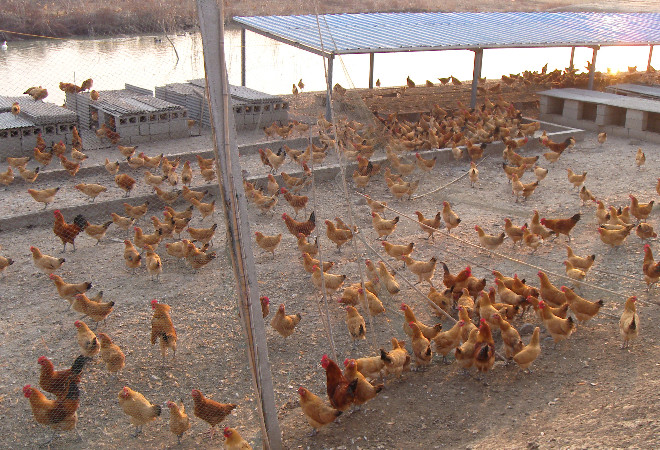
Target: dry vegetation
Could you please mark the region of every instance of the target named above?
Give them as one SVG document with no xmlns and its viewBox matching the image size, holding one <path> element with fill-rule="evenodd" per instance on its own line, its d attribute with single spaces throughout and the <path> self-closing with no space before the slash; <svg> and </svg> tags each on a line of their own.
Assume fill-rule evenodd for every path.
<svg viewBox="0 0 660 450">
<path fill-rule="evenodd" d="M 110 3 L 101 1 L 79 2 L 68 0 L 1 0 L 0 29 L 14 32 L 58 37 L 158 32 L 190 29 L 197 24 L 195 0 L 118 0 Z M 658 9 L 658 4 L 651 0 L 630 0 L 623 2 L 611 0 L 605 0 L 598 3 L 588 3 L 571 0 L 542 0 L 515 2 L 488 0 L 477 3 L 454 0 L 438 3 L 427 0 L 371 0 L 359 2 L 349 2 L 345 0 L 331 0 L 317 4 L 297 0 L 284 2 L 249 0 L 234 1 L 225 0 L 225 17 L 253 15 L 279 15 L 325 13 L 339 13 L 413 11 L 551 11 L 556 10 L 649 12 Z M 0 31 L 0 39 L 17 39 L 25 36 Z"/>
</svg>

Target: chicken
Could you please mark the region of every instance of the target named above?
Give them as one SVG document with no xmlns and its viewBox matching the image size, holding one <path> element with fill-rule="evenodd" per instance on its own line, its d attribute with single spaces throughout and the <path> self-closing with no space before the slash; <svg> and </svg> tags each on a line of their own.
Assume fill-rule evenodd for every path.
<svg viewBox="0 0 660 450">
<path fill-rule="evenodd" d="M 557 235 L 562 234 L 566 235 L 569 241 L 571 240 L 570 233 L 580 219 L 581 215 L 578 213 L 567 219 L 550 219 L 542 218 L 540 222 L 543 226 L 552 231 Z"/>
<path fill-rule="evenodd" d="M 597 142 L 602 145 L 603 144 L 606 142 L 607 138 L 607 134 L 606 132 L 602 132 L 597 134 Z"/>
<path fill-rule="evenodd" d="M 396 280 L 394 276 L 396 274 L 390 272 L 381 260 L 378 265 L 378 277 L 389 293 L 391 295 L 395 295 L 400 292 L 400 285 Z"/>
<path fill-rule="evenodd" d="M 604 228 L 606 226 L 602 224 L 598 231 L 602 242 L 612 247 L 617 247 L 623 245 L 634 225 L 630 224 L 630 225 L 624 226 L 612 230 Z"/>
<path fill-rule="evenodd" d="M 264 164 L 270 167 L 272 171 L 277 171 L 284 163 L 286 158 L 286 154 L 281 147 L 276 154 L 273 151 L 266 147 L 265 149 L 258 149 Z"/>
<path fill-rule="evenodd" d="M 573 290 L 562 285 L 561 290 L 565 295 L 568 304 L 570 309 L 574 314 L 576 319 L 581 323 L 583 323 L 595 316 L 604 304 L 603 300 L 601 300 L 594 302 L 587 300 L 575 294 Z"/>
<path fill-rule="evenodd" d="M 144 234 L 140 227 L 134 227 L 134 242 L 136 247 L 144 249 L 148 244 L 154 249 L 156 248 L 162 239 L 162 230 L 155 230 L 155 232 L 151 234 Z"/>
<path fill-rule="evenodd" d="M 71 367 L 65 370 L 55 371 L 53 363 L 46 356 L 40 356 L 37 361 L 41 367 L 40 372 L 39 384 L 44 391 L 53 394 L 59 399 L 65 397 L 69 390 L 69 383 L 79 383 L 80 377 L 85 365 L 91 359 L 80 354 L 74 361 Z"/>
<path fill-rule="evenodd" d="M 538 306 L 543 323 L 548 332 L 556 343 L 566 339 L 572 334 L 575 329 L 575 326 L 573 320 L 570 316 L 565 319 L 560 318 L 554 315 L 547 307 L 544 301 L 540 301 Z"/>
<path fill-rule="evenodd" d="M 512 222 L 509 218 L 505 218 L 505 225 L 504 229 L 507 236 L 512 240 L 514 244 L 523 240 L 524 233 L 521 227 L 514 226 Z"/>
<path fill-rule="evenodd" d="M 167 176 L 165 175 L 155 175 L 150 172 L 148 170 L 144 172 L 144 180 L 146 184 L 152 187 L 156 187 L 162 185 L 163 182 L 167 181 Z"/>
<path fill-rule="evenodd" d="M 290 233 L 296 238 L 300 232 L 301 233 L 306 236 L 309 236 L 315 228 L 316 221 L 315 217 L 315 213 L 313 210 L 306 222 L 301 222 L 297 221 L 289 216 L 285 213 L 283 213 L 282 217 Z"/>
<path fill-rule="evenodd" d="M 322 279 L 325 286 L 326 293 L 330 294 L 334 292 L 340 288 L 346 279 L 346 275 L 340 275 L 325 273 L 321 274 L 320 266 L 313 266 L 312 278 L 312 282 L 317 289 L 322 290 Z"/>
<path fill-rule="evenodd" d="M 326 228 L 326 234 L 328 239 L 337 245 L 338 252 L 343 244 L 350 242 L 353 238 L 353 234 L 352 230 L 348 229 L 338 228 L 333 222 L 329 220 L 325 220 Z"/>
<path fill-rule="evenodd" d="M 326 372 L 326 382 L 328 398 L 332 407 L 345 412 L 353 402 L 358 384 L 358 377 L 350 381 L 343 375 L 337 364 L 326 355 L 323 355 L 321 363 Z"/>
<path fill-rule="evenodd" d="M 475 231 L 477 232 L 479 241 L 482 246 L 488 249 L 493 250 L 501 245 L 506 235 L 504 232 L 500 233 L 498 236 L 486 234 L 480 226 L 475 225 Z"/>
<path fill-rule="evenodd" d="M 386 209 L 387 204 L 386 202 L 382 202 L 371 199 L 368 195 L 365 195 L 365 197 L 367 204 L 372 212 L 384 213 Z"/>
<path fill-rule="evenodd" d="M 553 233 L 546 228 L 540 224 L 540 217 L 538 211 L 534 210 L 529 229 L 531 233 L 538 235 L 544 240 L 553 234 Z"/>
<path fill-rule="evenodd" d="M 190 429 L 190 420 L 188 416 L 185 412 L 185 406 L 181 400 L 178 404 L 171 401 L 167 401 L 166 404 L 170 413 L 169 428 L 170 432 L 177 436 L 178 441 L 178 445 L 180 445 L 183 434 Z"/>
<path fill-rule="evenodd" d="M 641 170 L 641 166 L 644 165 L 646 161 L 646 157 L 644 153 L 641 148 L 638 148 L 635 159 L 635 162 L 639 170 L 640 168 Z"/>
<path fill-rule="evenodd" d="M 316 241 L 313 243 L 308 242 L 305 235 L 300 232 L 297 236 L 297 245 L 299 250 L 303 253 L 308 253 L 312 258 L 318 254 L 318 246 Z"/>
<path fill-rule="evenodd" d="M 194 243 L 188 243 L 188 253 L 186 259 L 193 269 L 196 270 L 206 265 L 216 258 L 217 256 L 216 252 L 207 252 L 200 250 L 195 247 Z"/>
<path fill-rule="evenodd" d="M 449 202 L 443 201 L 442 218 L 445 223 L 448 232 L 451 232 L 451 229 L 456 228 L 460 224 L 461 220 L 455 212 L 451 208 Z"/>
<path fill-rule="evenodd" d="M 74 324 L 77 330 L 77 342 L 80 348 L 82 355 L 91 358 L 97 355 L 100 351 L 100 344 L 98 339 L 94 333 L 88 327 L 85 322 L 79 320 L 74 322 Z"/>
<path fill-rule="evenodd" d="M 125 191 L 124 197 L 130 196 L 130 193 L 136 184 L 136 180 L 129 175 L 125 174 L 117 174 L 114 178 L 116 185 L 121 189 Z"/>
<path fill-rule="evenodd" d="M 318 429 L 332 422 L 344 412 L 334 408 L 324 403 L 323 400 L 302 386 L 298 390 L 301 408 L 308 422 L 314 429 L 312 434 L 316 434 Z"/>
<path fill-rule="evenodd" d="M 567 251 L 567 260 L 571 263 L 573 267 L 583 270 L 585 272 L 589 270 L 593 264 L 595 260 L 596 255 L 595 254 L 585 257 L 576 256 L 570 246 L 566 245 Z"/>
<path fill-rule="evenodd" d="M 204 198 L 207 193 L 208 195 L 208 190 L 202 191 L 204 192 L 195 191 L 190 189 L 186 186 L 182 186 L 182 192 L 181 194 L 184 199 L 190 202 L 193 198 L 199 201 L 200 201 Z M 166 206 L 167 209 L 170 206 Z"/>
<path fill-rule="evenodd" d="M 142 205 L 132 206 L 127 203 L 123 203 L 124 209 L 127 216 L 136 221 L 137 221 L 146 214 L 148 210 L 149 202 L 145 201 Z"/>
<path fill-rule="evenodd" d="M 475 344 L 473 360 L 473 363 L 476 369 L 480 372 L 486 373 L 493 367 L 495 360 L 495 348 L 490 327 L 487 321 L 482 317 L 480 321 L 480 325 Z"/>
<path fill-rule="evenodd" d="M 62 140 L 61 140 L 57 143 L 53 143 L 52 148 L 52 153 L 57 157 L 64 155 L 66 151 L 66 146 Z"/>
<path fill-rule="evenodd" d="M 401 258 L 405 263 L 409 270 L 413 273 L 419 277 L 418 283 L 421 283 L 423 281 L 427 281 L 433 287 L 432 279 L 434 275 L 435 269 L 437 262 L 437 258 L 433 257 L 427 262 L 420 261 L 414 260 L 408 256 L 403 255 Z"/>
<path fill-rule="evenodd" d="M 237 430 L 233 429 L 234 428 L 225 427 L 223 433 L 224 438 L 225 436 L 224 449 L 227 450 L 252 450 L 252 448 L 247 441 L 244 440 Z"/>
<path fill-rule="evenodd" d="M 188 227 L 187 231 L 190 235 L 192 239 L 203 244 L 206 244 L 211 242 L 217 228 L 217 223 L 208 228 L 196 228 Z"/>
<path fill-rule="evenodd" d="M 15 179 L 12 168 L 8 167 L 6 171 L 0 173 L 0 183 L 6 186 L 10 185 Z M 36 201 L 41 202 L 40 198 L 46 197 L 47 192 L 41 195 L 39 193 L 44 191 L 39 191 L 33 190 L 34 194 L 28 191 Z M 52 202 L 52 199 L 48 202 L 48 203 Z M 51 195 L 54 197 L 54 194 Z M 46 205 L 47 208 L 47 202 Z"/>
<path fill-rule="evenodd" d="M 540 354 L 541 350 L 540 343 L 540 327 L 535 327 L 531 338 L 529 344 L 525 346 L 513 356 L 513 359 L 521 369 L 530 372 L 529 367 L 537 358 Z"/>
<path fill-rule="evenodd" d="M 311 176 L 307 174 L 303 177 L 297 177 L 290 175 L 285 172 L 279 172 L 282 178 L 287 187 L 295 192 L 300 191 L 310 180 L 309 176 Z"/>
<path fill-rule="evenodd" d="M 92 282 L 85 282 L 74 284 L 64 282 L 62 278 L 52 273 L 48 276 L 53 282 L 60 296 L 68 301 L 72 305 L 75 295 L 84 293 L 88 291 L 92 286 Z"/>
<path fill-rule="evenodd" d="M 366 324 L 364 319 L 355 307 L 348 305 L 346 309 L 347 314 L 346 321 L 349 333 L 353 341 L 353 346 L 355 346 L 357 340 L 362 340 L 366 339 Z"/>
<path fill-rule="evenodd" d="M 40 86 L 36 87 L 31 87 L 22 94 L 26 94 L 31 96 L 36 101 L 42 100 L 46 98 L 48 96 L 48 92 L 47 89 L 43 88 Z"/>
<path fill-rule="evenodd" d="M 581 174 L 582 175 L 576 174 L 569 168 L 567 170 L 568 177 L 568 181 L 573 184 L 574 188 L 579 188 L 584 182 L 586 178 L 587 173 L 586 171 Z"/>
<path fill-rule="evenodd" d="M 105 322 L 107 316 L 111 313 L 115 302 L 98 302 L 91 300 L 84 294 L 76 294 L 72 303 L 72 309 L 88 317 L 98 324 L 101 320 Z"/>
<path fill-rule="evenodd" d="M 442 213 L 438 212 L 433 219 L 425 218 L 423 214 L 419 211 L 414 211 L 418 219 L 419 225 L 422 231 L 428 233 L 427 239 L 431 238 L 434 239 L 434 232 L 440 228 L 442 219 Z"/>
<path fill-rule="evenodd" d="M 135 432 L 131 435 L 135 437 L 142 432 L 142 426 L 154 420 L 161 415 L 161 406 L 153 404 L 149 401 L 140 393 L 125 386 L 118 394 L 118 402 L 123 411 L 130 419 L 131 424 L 135 426 Z"/>
<path fill-rule="evenodd" d="M 162 262 L 160 256 L 156 253 L 151 245 L 147 244 L 143 246 L 146 253 L 145 260 L 145 266 L 153 282 L 153 280 L 155 275 L 157 281 L 159 281 L 159 277 L 163 270 Z"/>
<path fill-rule="evenodd" d="M 109 227 L 109 226 L 113 224 L 113 220 L 111 220 L 99 225 L 92 224 L 88 222 L 84 230 L 86 234 L 93 238 L 97 240 L 97 246 L 100 241 L 105 235 Z"/>
<path fill-rule="evenodd" d="M 141 259 L 140 252 L 137 251 L 132 242 L 128 240 L 124 240 L 125 247 L 123 255 L 125 262 L 127 268 L 132 269 L 134 274 L 137 268 L 141 266 Z"/>
<path fill-rule="evenodd" d="M 408 323 L 414 323 L 420 330 L 424 337 L 430 340 L 434 339 L 442 329 L 442 325 L 443 324 L 439 323 L 433 326 L 428 326 L 417 320 L 412 309 L 407 304 L 402 302 L 400 308 L 404 313 L 404 320 L 403 329 L 406 334 L 411 337 L 413 336 L 413 332 Z"/>
<path fill-rule="evenodd" d="M 464 342 L 463 344 L 455 348 L 454 355 L 455 355 L 455 359 L 459 366 L 465 371 L 474 365 L 474 351 L 478 334 L 479 334 L 479 329 L 473 325 L 474 328 L 470 331 L 469 336 Z M 465 326 L 462 328 L 466 328 Z"/>
<path fill-rule="evenodd" d="M 471 266 L 467 266 L 461 271 L 455 275 L 451 274 L 446 264 L 442 262 L 443 268 L 443 284 L 448 288 L 454 288 L 455 291 L 459 291 L 462 289 L 462 285 L 472 276 Z"/>
<path fill-rule="evenodd" d="M 169 204 L 167 205 L 171 205 L 179 198 L 180 192 L 179 190 L 167 191 L 163 190 L 156 186 L 154 186 L 154 190 L 156 194 L 163 202 Z"/>
<path fill-rule="evenodd" d="M 392 344 L 392 350 L 386 353 L 381 347 L 380 352 L 381 358 L 385 364 L 384 368 L 386 374 L 395 376 L 399 379 L 403 372 L 409 370 L 411 359 L 405 347 L 405 342 L 397 340 L 396 338 L 392 338 L 391 342 Z"/>
<path fill-rule="evenodd" d="M 66 260 L 63 258 L 56 258 L 42 253 L 39 248 L 31 245 L 30 249 L 35 267 L 46 274 L 49 275 L 59 269 Z"/>
<path fill-rule="evenodd" d="M 88 156 L 79 150 L 74 147 L 72 147 L 71 152 L 71 156 L 72 160 L 77 161 L 81 163 L 87 159 L 88 159 Z"/>
<path fill-rule="evenodd" d="M 502 302 L 511 305 L 516 305 L 520 306 L 524 305 L 526 300 L 526 296 L 517 294 L 512 290 L 505 286 L 505 283 L 500 279 L 496 278 L 495 283 L 497 287 L 497 292 Z"/>
<path fill-rule="evenodd" d="M 33 183 L 36 179 L 38 176 L 40 169 L 41 168 L 37 167 L 33 170 L 27 170 L 24 166 L 20 166 L 18 167 L 19 173 L 20 175 L 23 180 L 29 183 Z"/>
<path fill-rule="evenodd" d="M 26 190 L 32 197 L 36 201 L 40 203 L 44 203 L 44 209 L 48 208 L 48 204 L 54 202 L 54 198 L 60 189 L 60 186 L 55 188 L 49 188 L 41 190 L 31 189 Z M 8 183 L 3 183 L 4 184 L 10 184 Z M 12 179 L 13 182 L 13 176 Z"/>
<path fill-rule="evenodd" d="M 160 303 L 155 299 L 150 302 L 154 313 L 153 314 L 151 322 L 151 345 L 153 346 L 157 340 L 160 340 L 160 347 L 163 360 L 165 360 L 166 353 L 168 348 L 172 350 L 173 360 L 176 358 L 177 334 L 170 316 L 171 307 L 169 305 Z"/>
<path fill-rule="evenodd" d="M 13 102 L 12 104 L 11 111 L 13 115 L 18 116 L 20 113 L 20 104 L 17 102 Z"/>
<path fill-rule="evenodd" d="M 650 246 L 647 243 L 644 247 L 644 256 L 642 268 L 647 286 L 647 291 L 649 290 L 651 285 L 657 282 L 660 278 L 660 262 L 658 263 L 655 262 Z"/>
<path fill-rule="evenodd" d="M 636 310 L 636 305 L 637 297 L 631 296 L 625 301 L 624 309 L 619 322 L 619 327 L 623 341 L 622 348 L 627 348 L 629 345 L 629 341 L 637 338 L 639 334 L 640 320 Z"/>
<path fill-rule="evenodd" d="M 461 342 L 462 334 L 466 322 L 462 320 L 458 320 L 449 330 L 439 333 L 432 339 L 437 353 L 443 357 L 443 362 L 446 362 L 446 357 L 451 351 L 459 346 Z"/>
<path fill-rule="evenodd" d="M 271 321 L 271 325 L 281 336 L 286 337 L 290 336 L 294 332 L 297 325 L 300 321 L 302 317 L 299 313 L 292 315 L 285 315 L 285 305 L 281 303 L 275 315 Z"/>
<path fill-rule="evenodd" d="M 439 292 L 433 287 L 431 287 L 427 296 L 432 302 L 440 308 L 447 313 L 450 313 L 453 308 L 454 302 L 451 292 L 448 288 L 445 292 Z M 434 307 L 432 311 L 434 315 L 441 317 L 445 317 L 442 313 L 438 312 Z"/>
<path fill-rule="evenodd" d="M 206 397 L 198 389 L 192 389 L 192 396 L 194 405 L 193 410 L 195 416 L 205 421 L 210 425 L 210 438 L 213 439 L 215 430 L 215 426 L 222 422 L 238 405 L 229 403 L 225 404 L 218 402 Z"/>
<path fill-rule="evenodd" d="M 358 369 L 358 362 L 354 359 L 347 359 L 343 362 L 345 367 L 344 372 L 345 378 L 350 382 L 356 379 L 358 380 L 353 401 L 357 410 L 363 404 L 374 398 L 384 387 L 384 384 L 372 385 Z"/>
<path fill-rule="evenodd" d="M 30 403 L 33 416 L 38 423 L 49 426 L 54 430 L 54 434 L 46 444 L 53 440 L 58 430 L 63 431 L 69 431 L 75 429 L 78 419 L 77 414 L 77 410 L 79 406 L 79 390 L 77 382 L 70 380 L 65 397 L 54 400 L 49 399 L 37 389 L 28 384 L 23 387 L 23 393 Z"/>
<path fill-rule="evenodd" d="M 556 143 L 549 139 L 543 142 L 544 145 L 553 152 L 559 155 L 565 150 L 570 147 L 571 147 L 575 144 L 575 140 L 573 137 L 569 137 L 560 143 Z"/>
<path fill-rule="evenodd" d="M 77 163 L 73 161 L 68 160 L 64 155 L 59 155 L 59 158 L 62 166 L 70 175 L 70 176 L 74 177 L 80 169 L 81 165 L 79 162 Z"/>
<path fill-rule="evenodd" d="M 392 257 L 399 260 L 404 256 L 409 256 L 413 252 L 414 248 L 414 243 L 410 243 L 406 245 L 402 245 L 392 244 L 386 241 L 384 241 L 381 243 L 386 253 Z"/>
<path fill-rule="evenodd" d="M 523 349 L 523 343 L 517 330 L 508 322 L 501 317 L 502 316 L 498 314 L 491 317 L 499 326 L 505 352 L 505 357 L 510 360 Z"/>
<path fill-rule="evenodd" d="M 308 253 L 302 253 L 303 265 L 304 270 L 310 274 L 314 272 L 313 266 L 320 266 L 320 261 L 311 257 Z M 329 270 L 334 266 L 334 262 L 323 262 L 323 272 L 327 272 Z"/>
<path fill-rule="evenodd" d="M 636 228 L 635 232 L 640 239 L 645 240 L 658 237 L 656 233 L 651 225 L 642 221 Z"/>
<path fill-rule="evenodd" d="M 273 259 L 275 258 L 274 253 L 275 250 L 279 245 L 282 239 L 282 233 L 275 235 L 265 235 L 258 231 L 254 233 L 257 245 L 264 250 L 272 253 Z"/>
<path fill-rule="evenodd" d="M 385 365 L 385 361 L 381 360 L 381 356 L 375 356 L 362 358 L 357 359 L 357 369 L 366 379 L 370 380 L 374 380 L 382 377 L 384 372 Z"/>
<path fill-rule="evenodd" d="M 400 218 L 398 216 L 393 219 L 384 219 L 377 213 L 372 211 L 372 224 L 379 237 L 379 238 L 383 238 L 386 240 L 388 236 L 392 234 L 396 228 Z"/>
<path fill-rule="evenodd" d="M 33 151 L 35 160 L 39 163 L 44 166 L 48 166 L 52 160 L 53 154 L 54 153 L 50 152 L 43 151 L 37 147 L 35 147 Z"/>
<path fill-rule="evenodd" d="M 413 322 L 409 322 L 409 327 L 412 331 L 412 347 L 416 366 L 418 369 L 429 365 L 432 359 L 433 355 L 429 339 L 424 336 L 417 325 Z"/>
<path fill-rule="evenodd" d="M 106 365 L 107 370 L 115 375 L 125 367 L 125 356 L 121 349 L 117 346 L 107 334 L 103 333 L 99 333 L 97 336 L 100 342 L 100 355 L 101 359 Z"/>
<path fill-rule="evenodd" d="M 417 166 L 423 171 L 425 172 L 429 172 L 433 169 L 435 165 L 437 160 L 437 156 L 434 157 L 430 159 L 427 159 L 423 158 L 418 152 L 415 154 Z"/>
<path fill-rule="evenodd" d="M 576 281 L 577 285 L 586 278 L 586 272 L 580 269 L 573 266 L 569 260 L 564 261 L 565 268 L 565 272 L 568 277 Z"/>
<path fill-rule="evenodd" d="M 370 315 L 375 316 L 386 311 L 381 301 L 376 294 L 369 290 L 366 291 L 366 300 L 365 297 L 365 292 L 360 286 L 357 290 L 357 296 L 359 301 L 361 305 L 368 309 Z M 364 284 L 367 288 L 369 287 L 369 283 Z"/>
<path fill-rule="evenodd" d="M 537 165 L 538 166 L 534 166 L 534 173 L 536 177 L 539 182 L 543 180 L 546 177 L 548 173 L 548 169 L 545 169 Z"/>
<path fill-rule="evenodd" d="M 639 203 L 637 199 L 634 195 L 630 195 L 631 204 L 630 207 L 630 213 L 636 218 L 640 221 L 646 220 L 651 213 L 653 208 L 654 202 L 653 200 L 647 203 Z"/>
</svg>

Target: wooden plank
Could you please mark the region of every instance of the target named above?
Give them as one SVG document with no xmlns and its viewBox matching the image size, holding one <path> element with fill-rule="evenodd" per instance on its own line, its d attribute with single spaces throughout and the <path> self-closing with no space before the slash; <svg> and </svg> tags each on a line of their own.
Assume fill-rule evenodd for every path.
<svg viewBox="0 0 660 450">
<path fill-rule="evenodd" d="M 237 288 L 237 300 L 247 342 L 247 349 L 260 418 L 264 448 L 278 450 L 282 448 L 281 434 L 277 417 L 264 323 L 260 305 L 256 273 L 250 236 L 249 221 L 238 155 L 234 117 L 231 109 L 224 50 L 224 40 L 223 3 L 215 0 L 197 0 L 198 13 L 202 37 L 208 99 L 214 138 L 220 193 L 227 226 L 227 249 L 232 261 Z"/>
</svg>

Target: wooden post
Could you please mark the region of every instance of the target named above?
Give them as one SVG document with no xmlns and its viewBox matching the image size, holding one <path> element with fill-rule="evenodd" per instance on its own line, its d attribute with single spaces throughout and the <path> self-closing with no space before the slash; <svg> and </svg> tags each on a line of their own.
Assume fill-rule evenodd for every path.
<svg viewBox="0 0 660 450">
<path fill-rule="evenodd" d="M 652 44 L 650 47 L 648 60 L 647 65 L 647 72 L 650 72 L 652 66 L 651 65 L 653 50 L 654 46 Z"/>
<path fill-rule="evenodd" d="M 374 79 L 373 81 L 374 75 L 374 69 L 375 55 L 374 53 L 370 53 L 370 58 L 369 79 L 369 89 L 373 89 Z"/>
<path fill-rule="evenodd" d="M 595 71 L 595 67 L 597 54 L 599 47 L 600 46 L 596 46 L 594 47 L 593 48 L 593 53 L 592 60 L 589 73 L 588 83 L 588 87 L 589 91 L 594 89 Z"/>
<path fill-rule="evenodd" d="M 246 86 L 246 28 L 241 28 L 240 42 L 241 48 L 241 86 Z"/>
<path fill-rule="evenodd" d="M 471 89 L 471 94 L 470 107 L 475 109 L 477 97 L 477 89 L 479 80 L 481 76 L 482 63 L 483 55 L 483 49 L 479 48 L 474 50 L 474 64 L 473 77 Z"/>
<path fill-rule="evenodd" d="M 265 448 L 275 450 L 282 449 L 281 434 L 277 418 L 264 324 L 262 317 L 250 232 L 246 200 L 242 184 L 241 168 L 239 162 L 233 113 L 230 103 L 224 48 L 223 2 L 215 0 L 197 0 L 198 14 L 203 43 L 207 95 L 213 132 L 220 192 L 227 228 L 227 251 L 231 257 L 237 288 L 237 302 L 246 337 L 247 348 Z"/>
<path fill-rule="evenodd" d="M 332 113 L 331 109 L 332 95 L 332 88 L 333 90 L 332 80 L 334 60 L 334 54 L 330 54 L 327 58 L 327 63 L 328 61 L 327 68 L 328 72 L 327 77 L 327 91 L 326 114 L 326 120 L 332 121 Z"/>
<path fill-rule="evenodd" d="M 569 71 L 571 71 L 572 72 L 574 68 L 574 59 L 575 51 L 576 47 L 574 46 L 572 47 L 571 48 L 571 52 L 569 66 Z"/>
</svg>

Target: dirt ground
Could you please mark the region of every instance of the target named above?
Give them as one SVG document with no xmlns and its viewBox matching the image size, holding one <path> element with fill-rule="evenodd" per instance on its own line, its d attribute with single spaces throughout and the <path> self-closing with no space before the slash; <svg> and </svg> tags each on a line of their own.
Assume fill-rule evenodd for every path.
<svg viewBox="0 0 660 450">
<path fill-rule="evenodd" d="M 566 168 L 588 172 L 586 186 L 607 205 L 626 205 L 631 192 L 644 202 L 654 199 L 660 156 L 657 145 L 611 136 L 604 145 L 597 144 L 595 133 L 588 133 L 555 164 L 539 160 L 551 172 L 525 204 L 514 202 L 497 153 L 480 164 L 480 181 L 473 190 L 465 178 L 442 190 L 413 201 L 394 201 L 380 175 L 366 189 L 372 197 L 386 201 L 403 215 L 390 242 L 415 243 L 414 259 L 425 260 L 434 255 L 454 272 L 470 264 L 475 275 L 493 284 L 492 269 L 523 278 L 538 287 L 538 267 L 551 274 L 551 281 L 559 286 L 569 281 L 562 279 L 565 237 L 546 243 L 534 254 L 505 240 L 495 256 L 442 233 L 432 242 L 423 239 L 417 224 L 405 218 L 417 210 L 432 216 L 447 199 L 464 221 L 451 235 L 476 244 L 475 224 L 494 234 L 502 231 L 505 216 L 521 226 L 536 208 L 544 217 L 567 217 L 581 211 L 582 218 L 574 230 L 571 246 L 579 255 L 598 255 L 582 293 L 588 299 L 603 299 L 606 307 L 557 349 L 546 333 L 542 332 L 542 353 L 529 375 L 499 360 L 485 384 L 436 358 L 426 371 L 405 373 L 401 380 L 387 380 L 384 392 L 357 412 L 345 415 L 313 437 L 298 404 L 297 387 L 302 386 L 325 398 L 325 374 L 319 364 L 322 354 L 332 352 L 320 314 L 326 309 L 298 260 L 298 249 L 279 217 L 292 210 L 283 200 L 269 214 L 261 214 L 250 204 L 251 230 L 285 234 L 274 258 L 254 246 L 260 293 L 271 297 L 271 319 L 279 303 L 286 303 L 287 313 L 300 313 L 303 318 L 295 333 L 285 340 L 266 324 L 270 361 L 285 448 L 603 448 L 622 447 L 657 448 L 660 443 L 657 399 L 660 350 L 654 331 L 658 313 L 657 288 L 648 293 L 641 273 L 643 243 L 633 233 L 619 250 L 611 250 L 598 239 L 593 205 L 583 206 L 566 178 Z M 128 435 L 133 429 L 117 404 L 116 393 L 126 384 L 156 403 L 182 398 L 194 424 L 181 443 L 184 448 L 216 448 L 221 440 L 209 443 L 206 424 L 192 416 L 191 389 L 196 388 L 220 401 L 240 405 L 222 425 L 235 426 L 256 449 L 261 446 L 256 409 L 234 294 L 232 271 L 225 250 L 221 211 L 210 220 L 193 219 L 195 228 L 220 223 L 213 245 L 219 257 L 196 273 L 158 248 L 165 266 L 160 281 L 151 281 L 143 268 L 134 276 L 126 272 L 122 255 L 124 233 L 113 226 L 98 247 L 88 236 L 79 236 L 76 253 L 67 252 L 65 265 L 58 273 L 68 282 L 93 281 L 92 294 L 104 290 L 104 299 L 116 302 L 114 311 L 98 329 L 110 335 L 125 351 L 128 365 L 115 381 L 100 362 L 91 363 L 83 375 L 79 425 L 82 443 L 70 432 L 55 442 L 55 448 L 175 447 L 177 439 L 167 430 L 168 411 L 135 439 Z M 57 294 L 50 280 L 33 267 L 28 249 L 32 244 L 55 256 L 62 246 L 48 226 L 0 232 L 1 254 L 16 260 L 0 279 L 0 329 L 4 344 L 0 354 L 0 434 L 6 446 L 34 447 L 51 433 L 34 421 L 21 389 L 24 384 L 38 385 L 38 356 L 47 355 L 58 368 L 68 367 L 78 353 L 73 322 L 80 318 Z M 341 308 L 331 298 L 328 310 L 338 359 L 375 355 L 380 347 L 387 349 L 392 336 L 409 341 L 402 331 L 401 301 L 406 301 L 425 324 L 437 321 L 423 298 L 403 282 L 401 294 L 381 297 L 387 312 L 367 323 L 368 338 L 353 351 Z M 338 253 L 325 236 L 324 219 L 349 218 L 342 185 L 338 179 L 316 185 L 317 232 L 325 259 L 336 262 L 332 272 L 347 275 L 347 282 L 359 282 L 358 263 L 378 257 L 361 244 Z M 158 349 L 148 345 L 151 311 L 148 304 L 153 297 L 170 304 L 179 339 L 176 361 L 161 361 Z M 618 323 L 625 297 L 637 294 L 642 336 L 627 350 L 621 350 Z M 419 193 L 426 193 L 463 175 L 470 165 L 465 160 L 437 166 L 429 175 L 416 171 L 410 179 L 421 179 Z M 367 207 L 349 179 L 349 197 L 362 238 L 379 250 Z M 148 155 L 181 151 L 181 142 L 144 145 Z M 251 175 L 268 174 L 255 155 L 241 158 Z M 1 193 L 3 204 L 27 186 L 20 180 Z M 52 209 L 82 200 L 68 193 L 42 213 L 52 216 Z M 635 169 L 634 156 L 639 147 L 646 151 L 647 163 L 640 171 Z M 533 140 L 521 151 L 526 155 L 540 155 L 544 150 Z M 415 281 L 408 270 L 384 255 L 398 269 L 397 278 Z M 513 320 L 514 327 L 541 324 L 530 314 L 523 320 Z M 191 151 L 204 149 L 203 138 L 191 138 Z M 155 204 L 147 215 L 159 214 L 163 204 Z M 111 213 L 100 197 L 98 210 Z M 293 171 L 296 166 L 288 160 L 282 170 Z M 111 185 L 110 175 L 93 179 Z M 647 221 L 657 226 L 657 209 Z M 61 178 L 67 192 L 74 182 Z M 107 198 L 122 195 L 113 187 Z M 89 151 L 97 161 L 106 155 Z M 437 268 L 435 282 L 440 283 L 442 271 Z M 658 256 L 657 240 L 649 243 Z M 174 206 L 180 211 L 187 205 L 182 201 Z M 426 294 L 427 284 L 417 286 Z"/>
</svg>

